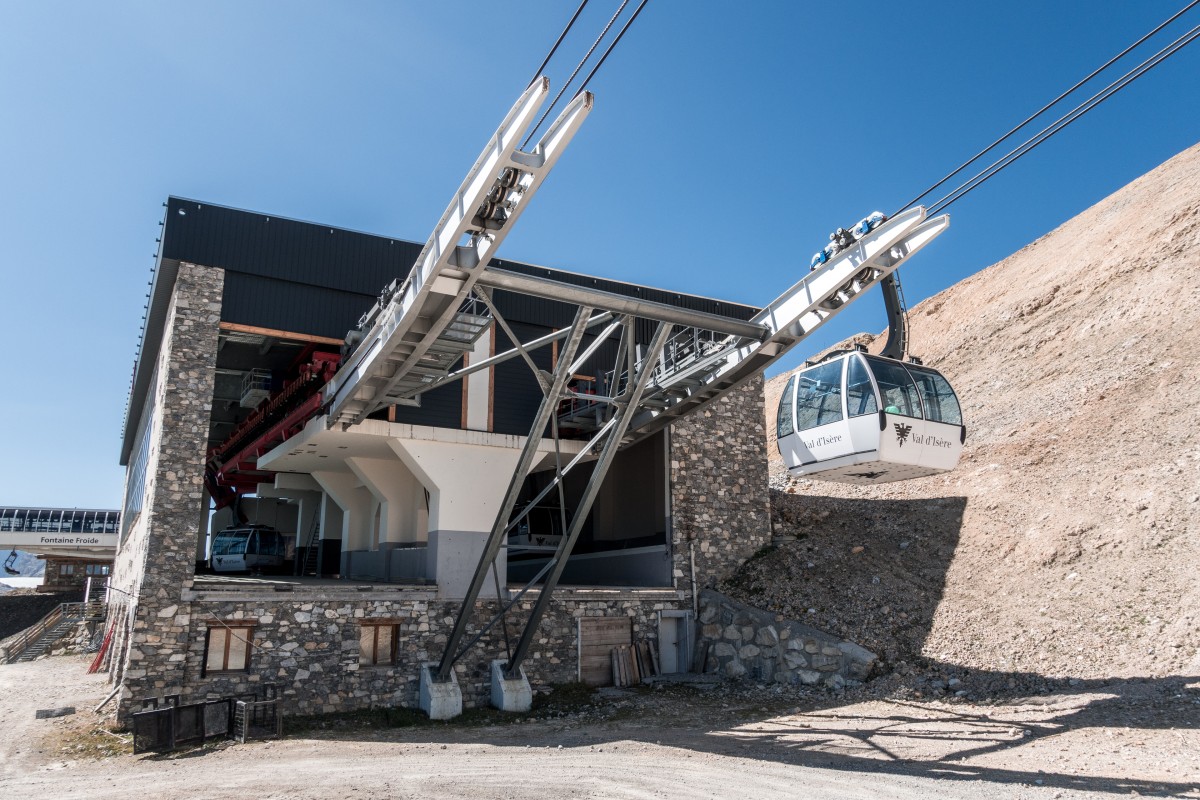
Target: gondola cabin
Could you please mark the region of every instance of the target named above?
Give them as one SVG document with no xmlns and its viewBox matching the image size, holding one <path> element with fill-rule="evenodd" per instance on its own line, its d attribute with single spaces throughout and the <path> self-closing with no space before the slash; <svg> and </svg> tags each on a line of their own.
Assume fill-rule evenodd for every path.
<svg viewBox="0 0 1200 800">
<path fill-rule="evenodd" d="M 287 550 L 288 538 L 273 528 L 263 525 L 246 525 L 228 528 L 217 533 L 212 542 L 209 565 L 214 572 L 253 572 L 272 571 L 281 568 L 284 563 Z"/>
<path fill-rule="evenodd" d="M 782 394 L 777 417 L 778 447 L 791 476 L 855 484 L 877 484 L 947 472 L 957 465 L 964 443 L 966 431 L 958 401 L 948 381 L 936 370 L 914 363 L 905 363 L 856 351 L 837 355 L 798 372 L 789 379 Z"/>
</svg>

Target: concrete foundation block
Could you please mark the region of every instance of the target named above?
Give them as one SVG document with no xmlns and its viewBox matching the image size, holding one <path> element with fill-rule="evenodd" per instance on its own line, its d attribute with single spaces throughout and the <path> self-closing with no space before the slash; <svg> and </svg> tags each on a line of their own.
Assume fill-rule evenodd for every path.
<svg viewBox="0 0 1200 800">
<path fill-rule="evenodd" d="M 436 664 L 431 663 L 421 666 L 419 684 L 419 706 L 431 719 L 438 720 L 452 719 L 462 714 L 462 694 L 455 674 L 452 670 L 447 681 L 436 681 L 435 676 Z"/>
<path fill-rule="evenodd" d="M 506 678 L 505 669 L 507 661 L 503 659 L 491 661 L 491 684 L 490 697 L 492 706 L 502 711 L 515 712 L 528 712 L 532 706 L 532 689 L 523 668 L 519 668 L 519 676 L 515 678 Z"/>
</svg>

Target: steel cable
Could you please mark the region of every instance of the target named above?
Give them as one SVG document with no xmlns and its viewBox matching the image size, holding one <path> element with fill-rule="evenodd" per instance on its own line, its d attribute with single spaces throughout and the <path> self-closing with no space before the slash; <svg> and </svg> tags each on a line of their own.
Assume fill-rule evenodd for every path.
<svg viewBox="0 0 1200 800">
<path fill-rule="evenodd" d="M 587 4 L 589 0 L 582 0 L 582 1 L 539 67 L 537 69 L 527 85 L 532 85 L 541 75 L 543 71 L 573 26 L 582 11 Z"/>
<path fill-rule="evenodd" d="M 608 32 L 627 4 L 629 0 L 622 0 L 620 5 L 582 59 L 578 63 L 568 79 L 543 114 L 521 145 L 522 150 L 527 145 L 555 107 L 567 89 Z"/>
<path fill-rule="evenodd" d="M 929 208 L 929 214 L 936 214 L 961 198 L 990 178 L 1094 108 L 1200 36 L 1200 26 L 1196 26 L 1167 46 L 1042 130 L 934 203 Z"/>
<path fill-rule="evenodd" d="M 1038 117 L 1150 38 L 1198 4 L 1200 0 L 1193 0 L 1186 6 L 1133 43 L 1048 103 L 985 148 L 908 202 L 901 206 L 897 213 L 910 207 L 999 145 L 1003 141 Z"/>
<path fill-rule="evenodd" d="M 614 40 L 609 46 L 585 79 L 578 92 L 585 91 L 590 81 L 604 63 L 608 56 L 618 44 L 625 33 L 636 19 L 649 0 L 642 0 L 629 19 L 618 33 Z M 1200 0 L 1193 0 L 1196 2 L 1200 2 Z"/>
</svg>

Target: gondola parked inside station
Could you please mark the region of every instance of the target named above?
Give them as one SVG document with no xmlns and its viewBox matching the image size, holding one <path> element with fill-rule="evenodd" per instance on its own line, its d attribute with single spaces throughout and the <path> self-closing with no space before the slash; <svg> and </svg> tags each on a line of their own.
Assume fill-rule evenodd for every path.
<svg viewBox="0 0 1200 800">
<path fill-rule="evenodd" d="M 228 528 L 217 533 L 212 542 L 209 566 L 215 572 L 272 572 L 280 570 L 287 554 L 288 538 L 270 526 L 251 524 Z"/>
<path fill-rule="evenodd" d="M 957 465 L 967 435 L 959 404 L 950 383 L 936 370 L 916 363 L 869 355 L 861 350 L 840 353 L 794 374 L 784 388 L 777 415 L 778 447 L 791 476 L 855 484 L 875 484 L 920 477 L 949 471 Z"/>
</svg>

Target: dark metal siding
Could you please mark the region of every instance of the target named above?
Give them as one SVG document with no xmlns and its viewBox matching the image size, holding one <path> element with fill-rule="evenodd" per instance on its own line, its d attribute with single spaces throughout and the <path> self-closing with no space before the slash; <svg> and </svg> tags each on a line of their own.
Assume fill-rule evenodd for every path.
<svg viewBox="0 0 1200 800">
<path fill-rule="evenodd" d="M 161 257 L 244 273 L 376 296 L 389 281 L 407 274 L 422 246 L 410 242 L 170 197 L 164 227 Z"/>
<path fill-rule="evenodd" d="M 222 268 L 227 274 L 225 319 L 245 324 L 340 337 L 350 328 L 389 282 L 407 275 L 422 246 L 417 243 L 171 197 L 168 201 L 162 244 L 162 259 Z M 492 263 L 507 270 L 745 320 L 757 311 L 752 307 L 529 265 L 497 258 Z M 567 304 L 497 291 L 497 302 L 507 319 L 554 329 L 569 325 L 575 309 Z M 364 297 L 354 314 L 347 311 L 350 297 L 307 291 L 301 287 L 322 288 Z M 229 287 L 233 273 L 267 279 L 261 282 L 232 280 L 237 289 L 252 295 L 240 300 Z M 649 340 L 651 323 L 639 323 L 638 340 Z M 273 322 L 252 318 L 258 308 Z M 277 290 L 279 297 L 273 300 L 268 296 Z"/>
<path fill-rule="evenodd" d="M 497 365 L 494 369 L 492 408 L 494 432 L 506 434 L 527 435 L 543 396 L 537 381 L 524 360 L 518 357 Z M 528 341 L 549 332 L 546 328 L 509 322 L 518 338 Z M 540 369 L 551 370 L 553 351 L 549 345 L 529 353 Z M 512 347 L 511 341 L 501 329 L 496 332 L 496 351 L 501 352 Z"/>
<path fill-rule="evenodd" d="M 297 333 L 342 339 L 374 300 L 372 296 L 274 279 L 239 272 L 227 271 L 225 278 L 221 317 L 224 321 Z"/>
<path fill-rule="evenodd" d="M 456 382 L 421 395 L 421 407 L 396 406 L 395 422 L 449 428 L 462 428 L 462 382 Z M 529 422 L 524 432 L 528 432 Z"/>
</svg>

